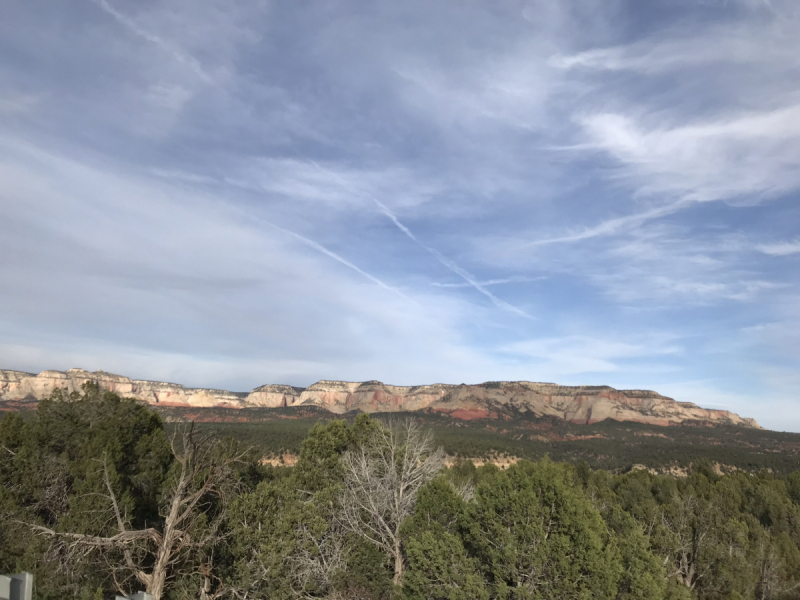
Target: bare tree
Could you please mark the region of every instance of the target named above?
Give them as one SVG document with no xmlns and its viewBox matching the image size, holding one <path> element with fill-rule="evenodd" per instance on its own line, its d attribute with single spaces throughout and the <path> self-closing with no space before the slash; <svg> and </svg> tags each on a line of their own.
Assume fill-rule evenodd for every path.
<svg viewBox="0 0 800 600">
<path fill-rule="evenodd" d="M 402 583 L 405 567 L 400 528 L 403 522 L 413 511 L 419 489 L 437 475 L 444 466 L 445 458 L 443 450 L 435 447 L 431 433 L 422 431 L 415 420 L 379 427 L 362 446 L 345 454 L 342 459 L 345 475 L 344 487 L 341 499 L 341 516 L 344 526 L 382 549 L 394 562 L 394 584 Z"/>
<path fill-rule="evenodd" d="M 310 600 L 322 597 L 332 600 L 340 600 L 344 597 L 336 590 L 336 577 L 346 570 L 345 551 L 345 532 L 340 521 L 334 520 L 319 536 L 305 523 L 299 523 L 295 530 L 298 540 L 298 547 L 288 558 L 292 574 L 292 592 L 298 598 Z M 314 591 L 309 594 L 309 589 Z"/>
<path fill-rule="evenodd" d="M 449 482 L 455 492 L 463 501 L 468 503 L 472 501 L 475 496 L 476 489 L 474 484 L 470 481 L 466 480 L 458 481 L 454 481 L 450 480 Z"/>
<path fill-rule="evenodd" d="M 107 536 L 58 532 L 40 525 L 29 525 L 35 532 L 53 538 L 53 550 L 64 564 L 98 553 L 105 559 L 119 592 L 126 594 L 125 585 L 132 575 L 155 600 L 160 600 L 169 582 L 179 575 L 200 574 L 204 580 L 201 590 L 201 597 L 210 598 L 212 575 L 208 560 L 202 560 L 221 539 L 220 529 L 229 495 L 236 487 L 234 466 L 242 461 L 245 453 L 216 453 L 212 436 L 201 436 L 196 433 L 193 424 L 171 438 L 171 443 L 175 464 L 174 479 L 161 508 L 162 524 L 143 529 L 131 529 L 129 519 L 122 511 L 110 477 L 106 458 L 102 459 L 103 479 L 112 519 L 117 533 Z"/>
<path fill-rule="evenodd" d="M 795 573 L 791 573 L 791 569 L 787 569 L 775 545 L 775 541 L 771 532 L 767 531 L 759 544 L 760 557 L 759 572 L 759 580 L 756 590 L 758 600 L 771 600 L 775 598 L 788 597 L 791 593 L 800 588 L 800 576 Z"/>
<path fill-rule="evenodd" d="M 682 498 L 674 498 L 672 511 L 662 513 L 662 525 L 673 537 L 673 547 L 670 555 L 666 557 L 664 563 L 667 568 L 667 578 L 674 577 L 683 585 L 692 590 L 710 573 L 714 565 L 714 553 L 718 552 L 719 536 L 722 528 L 715 520 L 714 509 L 693 496 Z"/>
</svg>

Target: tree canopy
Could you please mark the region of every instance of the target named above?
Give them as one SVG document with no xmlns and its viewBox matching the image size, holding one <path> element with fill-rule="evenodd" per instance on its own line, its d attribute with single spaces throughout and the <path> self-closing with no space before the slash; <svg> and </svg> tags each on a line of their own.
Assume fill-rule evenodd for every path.
<svg viewBox="0 0 800 600">
<path fill-rule="evenodd" d="M 710 463 L 696 462 L 686 478 L 643 471 L 624 473 L 594 470 L 582 462 L 522 461 L 506 469 L 459 460 L 445 468 L 442 453 L 417 423 L 384 423 L 368 416 L 316 424 L 304 439 L 296 466 L 271 467 L 235 440 L 215 438 L 185 425 L 179 434 L 168 433 L 160 416 L 146 405 L 88 386 L 76 394 L 56 393 L 27 418 L 12 412 L 0 418 L 0 572 L 30 571 L 36 575 L 36 598 L 106 598 L 150 586 L 159 598 L 229 598 L 394 600 L 697 599 L 788 600 L 800 598 L 800 471 L 779 477 L 767 471 L 719 474 Z"/>
</svg>

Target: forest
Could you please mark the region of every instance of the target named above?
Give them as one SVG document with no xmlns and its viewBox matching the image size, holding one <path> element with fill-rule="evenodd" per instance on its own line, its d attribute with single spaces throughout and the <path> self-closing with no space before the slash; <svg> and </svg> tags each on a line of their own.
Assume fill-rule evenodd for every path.
<svg viewBox="0 0 800 600">
<path fill-rule="evenodd" d="M 156 600 L 177 599 L 489 600 L 578 599 L 800 599 L 800 471 L 758 467 L 733 469 L 723 474 L 710 459 L 695 460 L 683 478 L 641 470 L 604 469 L 581 458 L 542 456 L 501 469 L 491 464 L 478 467 L 465 458 L 450 461 L 425 419 L 376 419 L 365 415 L 317 422 L 297 441 L 298 461 L 291 467 L 266 464 L 263 446 L 193 422 L 166 423 L 162 415 L 141 403 L 86 385 L 81 393 L 56 392 L 29 414 L 10 412 L 0 419 L 0 573 L 28 571 L 35 575 L 35 598 L 96 600 L 145 590 Z M 276 446 L 295 444 L 290 435 Z"/>
<path fill-rule="evenodd" d="M 726 470 L 741 469 L 752 471 L 767 469 L 777 474 L 786 475 L 800 469 L 800 434 L 731 425 L 689 424 L 662 426 L 609 419 L 591 424 L 576 424 L 558 418 L 535 416 L 528 412 L 509 410 L 499 418 L 461 420 L 437 412 L 415 411 L 414 418 L 434 435 L 435 441 L 450 456 L 479 459 L 502 456 L 523 458 L 536 461 L 547 455 L 553 460 L 574 463 L 585 461 L 593 468 L 620 472 L 638 464 L 660 471 L 684 471 L 696 462 L 711 462 Z M 233 437 L 268 456 L 297 455 L 309 431 L 318 422 L 344 418 L 352 422 L 358 413 L 335 414 L 316 406 L 280 408 L 249 408 L 245 409 L 164 407 L 157 406 L 167 422 L 168 429 L 181 422 L 195 420 L 200 428 L 221 437 Z M 372 417 L 384 420 L 402 420 L 407 413 L 373 413 Z"/>
</svg>

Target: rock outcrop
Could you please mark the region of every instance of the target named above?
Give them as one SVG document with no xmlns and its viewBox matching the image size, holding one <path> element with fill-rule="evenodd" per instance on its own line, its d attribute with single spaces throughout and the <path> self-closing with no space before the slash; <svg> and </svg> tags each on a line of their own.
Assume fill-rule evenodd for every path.
<svg viewBox="0 0 800 600">
<path fill-rule="evenodd" d="M 306 388 L 283 385 L 265 385 L 246 393 L 200 388 L 187 388 L 178 384 L 133 379 L 100 371 L 90 372 L 80 369 L 45 371 L 37 375 L 18 371 L 0 370 L 0 401 L 37 401 L 49 396 L 56 387 L 70 392 L 79 389 L 84 382 L 91 381 L 105 389 L 155 405 L 232 408 L 318 406 L 338 414 L 356 410 L 369 413 L 428 410 L 447 414 L 459 419 L 493 418 L 521 413 L 553 417 L 576 423 L 594 423 L 608 419 L 663 425 L 687 423 L 739 425 L 758 428 L 756 421 L 727 411 L 704 409 L 692 403 L 676 401 L 652 391 L 638 390 L 619 390 L 606 386 L 563 386 L 549 383 L 515 382 L 491 382 L 475 385 L 454 385 L 394 386 L 375 381 L 362 382 L 320 381 Z"/>
<path fill-rule="evenodd" d="M 102 388 L 117 393 L 122 396 L 136 398 L 152 404 L 204 407 L 225 406 L 240 407 L 248 394 L 213 389 L 195 388 L 187 388 L 178 384 L 134 379 L 101 371 L 89 372 L 82 369 L 70 369 L 64 372 L 48 370 L 37 375 L 18 371 L 0 370 L 0 400 L 40 400 L 49 396 L 55 388 L 61 388 L 68 392 L 80 390 L 84 382 L 91 381 L 96 383 Z"/>
</svg>

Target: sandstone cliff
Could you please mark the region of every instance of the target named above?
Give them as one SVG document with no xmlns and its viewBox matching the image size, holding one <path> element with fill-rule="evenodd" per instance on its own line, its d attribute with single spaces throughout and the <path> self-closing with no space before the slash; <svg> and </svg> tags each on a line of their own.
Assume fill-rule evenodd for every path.
<svg viewBox="0 0 800 600">
<path fill-rule="evenodd" d="M 37 401 L 49 396 L 53 389 L 78 390 L 85 381 L 93 381 L 105 389 L 155 405 L 203 407 L 219 406 L 232 408 L 318 406 L 338 414 L 356 410 L 370 413 L 426 410 L 445 413 L 460 419 L 493 418 L 524 412 L 539 416 L 549 416 L 577 423 L 593 423 L 607 419 L 665 425 L 685 423 L 739 425 L 759 428 L 755 421 L 727 411 L 704 409 L 692 403 L 678 402 L 652 391 L 636 390 L 619 390 L 606 386 L 562 386 L 550 383 L 514 382 L 491 382 L 475 385 L 456 385 L 394 386 L 375 381 L 362 382 L 320 381 L 306 388 L 283 385 L 265 385 L 246 393 L 200 388 L 187 388 L 178 384 L 133 379 L 100 371 L 90 372 L 80 369 L 45 371 L 37 375 L 18 371 L 0 370 L 0 401 Z"/>
<path fill-rule="evenodd" d="M 70 369 L 64 372 L 58 371 L 44 371 L 37 375 L 18 371 L 0 370 L 0 400 L 40 400 L 48 397 L 55 388 L 61 388 L 69 392 L 79 390 L 85 381 L 92 381 L 98 384 L 101 388 L 118 393 L 122 396 L 136 398 L 151 404 L 159 404 L 202 407 L 223 406 L 240 407 L 248 394 L 211 389 L 195 388 L 187 388 L 178 384 L 133 379 L 100 371 L 90 372 L 80 369 Z"/>
</svg>

